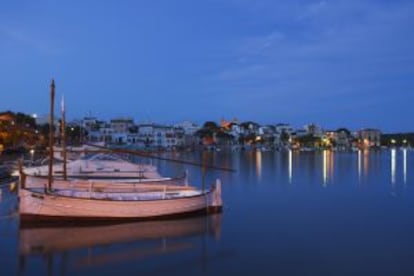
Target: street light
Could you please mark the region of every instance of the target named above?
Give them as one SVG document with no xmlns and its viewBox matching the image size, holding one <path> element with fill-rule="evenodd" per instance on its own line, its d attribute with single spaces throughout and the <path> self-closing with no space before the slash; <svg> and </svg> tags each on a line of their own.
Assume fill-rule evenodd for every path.
<svg viewBox="0 0 414 276">
<path fill-rule="evenodd" d="M 33 166 L 34 159 L 34 155 L 35 151 L 36 150 L 32 149 L 30 151 L 31 158 L 31 162 Z"/>
</svg>

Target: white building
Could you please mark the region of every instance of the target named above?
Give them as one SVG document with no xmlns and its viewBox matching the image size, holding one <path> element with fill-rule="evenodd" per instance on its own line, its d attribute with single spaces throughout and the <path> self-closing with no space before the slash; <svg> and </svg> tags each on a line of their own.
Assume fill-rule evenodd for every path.
<svg viewBox="0 0 414 276">
<path fill-rule="evenodd" d="M 179 123 L 175 125 L 175 127 L 182 128 L 184 130 L 184 134 L 188 135 L 192 135 L 200 129 L 200 127 L 196 124 L 190 121 L 185 121 L 180 123 Z"/>
<path fill-rule="evenodd" d="M 105 122 L 100 121 L 95 117 L 84 117 L 81 121 L 81 126 L 86 132 L 87 137 L 86 137 L 88 141 L 93 142 L 99 142 L 103 141 L 103 138 L 101 133 L 100 130 L 104 123 Z"/>
<path fill-rule="evenodd" d="M 290 136 L 295 132 L 292 126 L 288 124 L 280 123 L 275 125 L 275 132 L 280 135 L 283 132 L 289 135 Z"/>
<path fill-rule="evenodd" d="M 290 124 L 283 123 L 279 123 L 274 126 L 275 131 L 274 136 L 274 145 L 279 148 L 283 148 L 290 147 L 291 145 L 292 137 L 296 136 L 296 132 Z"/>
<path fill-rule="evenodd" d="M 375 129 L 368 128 L 357 131 L 355 136 L 358 140 L 358 143 L 361 148 L 380 147 L 381 137 L 381 131 L 378 129 Z"/>
<path fill-rule="evenodd" d="M 165 126 L 157 125 L 153 127 L 153 132 L 154 142 L 155 146 L 165 148 L 172 148 L 177 146 L 178 144 L 177 137 L 173 127 L 171 126 Z"/>
<path fill-rule="evenodd" d="M 231 126 L 230 134 L 234 136 L 235 137 L 239 137 L 242 133 L 242 131 L 240 125 L 235 123 L 232 123 Z"/>
<path fill-rule="evenodd" d="M 142 144 L 142 146 L 149 147 L 155 147 L 167 149 L 171 149 L 180 146 L 184 145 L 184 129 L 179 127 L 168 126 L 152 124 L 144 124 L 138 125 L 138 129 L 137 138 L 138 142 Z"/>
<path fill-rule="evenodd" d="M 305 125 L 304 128 L 308 135 L 309 134 L 315 136 L 313 137 L 318 137 L 322 138 L 324 134 L 324 133 L 321 127 L 317 125 L 312 123 L 312 124 Z"/>
<path fill-rule="evenodd" d="M 83 128 L 88 131 L 95 130 L 99 130 L 98 121 L 99 120 L 95 117 L 85 117 L 81 120 L 81 124 L 82 128 Z"/>
<path fill-rule="evenodd" d="M 134 123 L 132 118 L 116 118 L 110 120 L 110 126 L 112 129 L 114 134 L 115 133 L 124 134 L 128 133 L 130 128 L 134 126 Z"/>
<path fill-rule="evenodd" d="M 107 129 L 107 133 L 110 133 L 112 143 L 116 143 L 120 144 L 127 143 L 128 141 L 128 136 L 130 133 L 130 128 L 134 126 L 134 123 L 132 118 L 113 118 L 115 119 L 111 119 L 109 125 L 109 129 Z"/>
<path fill-rule="evenodd" d="M 108 123 L 103 123 L 100 128 L 99 130 L 101 137 L 101 142 L 112 143 L 113 139 L 112 134 L 113 136 L 113 130 Z"/>
</svg>

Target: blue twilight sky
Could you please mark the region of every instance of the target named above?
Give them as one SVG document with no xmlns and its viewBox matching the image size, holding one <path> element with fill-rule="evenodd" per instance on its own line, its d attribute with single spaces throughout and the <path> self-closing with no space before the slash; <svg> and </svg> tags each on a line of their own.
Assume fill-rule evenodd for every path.
<svg viewBox="0 0 414 276">
<path fill-rule="evenodd" d="M 328 129 L 345 126 L 354 130 L 364 127 L 376 127 L 388 131 L 414 131 L 414 1 L 410 0 L 215 0 L 161 0 L 135 1 L 117 0 L 29 1 L 1 0 L 0 5 L 0 109 L 42 114 L 48 114 L 48 95 L 50 79 L 55 78 L 58 99 L 64 94 L 69 119 L 80 118 L 90 113 L 103 119 L 122 116 L 131 116 L 137 121 L 151 121 L 166 123 L 190 120 L 200 123 L 204 121 L 237 118 L 242 121 L 253 120 L 263 124 L 286 122 L 298 127 L 311 122 L 319 124 Z"/>
</svg>

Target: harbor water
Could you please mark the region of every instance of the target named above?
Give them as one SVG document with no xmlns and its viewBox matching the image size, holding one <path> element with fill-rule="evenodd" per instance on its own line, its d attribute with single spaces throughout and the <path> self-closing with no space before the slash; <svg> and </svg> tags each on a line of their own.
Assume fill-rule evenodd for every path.
<svg viewBox="0 0 414 276">
<path fill-rule="evenodd" d="M 167 153 L 166 157 L 199 162 L 217 166 L 235 168 L 235 172 L 213 170 L 164 161 L 135 159 L 139 162 L 152 162 L 163 175 L 178 175 L 187 170 L 191 184 L 208 187 L 217 177 L 222 180 L 223 214 L 162 221 L 155 221 L 108 225 L 77 226 L 21 227 L 18 218 L 18 203 L 16 195 L 16 180 L 2 181 L 0 197 L 0 265 L 2 275 L 113 275 L 117 274 L 164 275 L 224 275 L 228 274 L 251 275 L 259 273 L 263 275 L 414 275 L 414 152 L 403 148 L 377 151 L 337 152 L 328 151 L 306 152 L 267 152 L 253 151 L 231 152 L 193 152 Z"/>
</svg>

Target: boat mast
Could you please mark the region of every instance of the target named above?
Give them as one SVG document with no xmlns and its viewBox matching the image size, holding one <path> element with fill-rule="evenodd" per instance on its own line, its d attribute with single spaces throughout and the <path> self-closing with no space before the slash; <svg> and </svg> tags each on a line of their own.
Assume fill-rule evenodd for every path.
<svg viewBox="0 0 414 276">
<path fill-rule="evenodd" d="M 52 79 L 50 87 L 50 108 L 49 129 L 49 165 L 48 184 L 47 191 L 51 191 L 52 187 L 53 175 L 53 161 L 54 155 L 53 151 L 54 137 L 54 132 L 53 128 L 54 124 L 54 106 L 55 90 L 55 86 L 54 79 Z"/>
<path fill-rule="evenodd" d="M 62 130 L 61 128 L 62 137 L 62 141 L 63 159 L 63 176 L 64 180 L 67 180 L 67 159 L 66 140 L 66 129 L 65 112 L 64 99 L 62 95 L 61 109 L 62 125 L 61 123 Z"/>
</svg>

